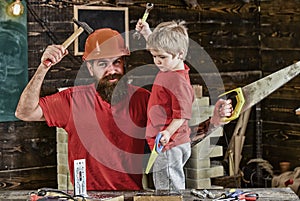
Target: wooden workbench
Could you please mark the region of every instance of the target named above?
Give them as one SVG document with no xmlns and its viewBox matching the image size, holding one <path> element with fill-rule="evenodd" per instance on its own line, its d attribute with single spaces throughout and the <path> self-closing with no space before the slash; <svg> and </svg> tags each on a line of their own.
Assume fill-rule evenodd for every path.
<svg viewBox="0 0 300 201">
<path fill-rule="evenodd" d="M 262 200 L 263 201 L 291 201 L 300 200 L 296 194 L 289 188 L 253 188 L 249 189 L 239 189 L 245 191 L 250 191 L 258 193 L 259 197 L 258 201 Z M 28 200 L 30 192 L 36 192 L 34 191 L 26 190 L 14 191 L 4 190 L 0 191 L 0 200 L 13 201 Z M 108 191 L 102 192 L 88 192 L 89 195 L 101 195 L 101 194 L 105 195 L 109 195 L 109 194 L 117 196 L 119 195 L 123 195 L 126 201 L 132 201 L 134 196 L 139 195 L 156 194 L 152 191 Z M 189 190 L 185 190 L 180 192 L 182 195 L 184 201 L 207 200 L 213 200 L 211 199 L 202 199 L 192 195 Z M 218 195 L 230 189 L 214 189 L 209 191 L 215 195 Z M 166 194 L 169 192 L 162 192 L 162 194 Z"/>
</svg>

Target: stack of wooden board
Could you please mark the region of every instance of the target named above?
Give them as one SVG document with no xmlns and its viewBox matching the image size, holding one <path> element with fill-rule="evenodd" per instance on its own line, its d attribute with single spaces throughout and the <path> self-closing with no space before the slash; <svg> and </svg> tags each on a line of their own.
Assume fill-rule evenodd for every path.
<svg viewBox="0 0 300 201">
<path fill-rule="evenodd" d="M 192 147 L 192 153 L 190 158 L 185 166 L 186 182 L 187 188 L 208 189 L 212 188 L 211 183 L 211 178 L 219 177 L 224 175 L 224 169 L 222 165 L 212 166 L 211 163 L 211 158 L 218 157 L 223 155 L 223 150 L 222 146 L 215 145 L 211 143 L 211 139 L 214 138 L 219 137 L 223 135 L 223 128 L 219 127 L 201 141 Z"/>
<path fill-rule="evenodd" d="M 186 188 L 194 188 L 198 189 L 211 188 L 211 178 L 222 176 L 224 175 L 224 169 L 222 165 L 216 166 L 211 166 L 211 158 L 218 157 L 223 155 L 223 147 L 221 146 L 214 145 L 215 140 L 210 140 L 213 138 L 220 138 L 223 134 L 223 128 L 219 127 L 207 136 L 204 139 L 193 146 L 191 156 L 184 168 L 186 176 Z M 195 91 L 195 100 L 192 107 L 192 118 L 189 122 L 189 124 L 192 128 L 196 126 L 208 119 L 213 113 L 214 106 L 210 105 L 210 101 L 209 97 L 202 97 L 202 88 L 198 86 L 193 86 Z"/>
</svg>

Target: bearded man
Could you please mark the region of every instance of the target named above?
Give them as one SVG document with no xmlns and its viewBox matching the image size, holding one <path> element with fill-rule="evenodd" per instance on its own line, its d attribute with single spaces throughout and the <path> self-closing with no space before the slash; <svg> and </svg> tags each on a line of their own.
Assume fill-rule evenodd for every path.
<svg viewBox="0 0 300 201">
<path fill-rule="evenodd" d="M 41 58 L 41 64 L 21 95 L 15 116 L 25 121 L 46 121 L 48 125 L 64 128 L 68 134 L 68 158 L 71 180 L 73 182 L 74 160 L 81 159 L 86 159 L 86 172 L 87 190 L 142 190 L 143 159 L 145 142 L 145 130 L 147 119 L 146 113 L 149 94 L 147 90 L 127 84 L 127 80 L 124 75 L 125 57 L 131 53 L 125 46 L 123 37 L 116 31 L 108 28 L 95 30 L 87 39 L 83 56 L 84 64 L 87 68 L 89 73 L 94 80 L 94 84 L 75 86 L 49 96 L 39 97 L 43 79 L 50 68 L 59 62 L 69 52 L 60 45 L 52 45 L 47 47 Z M 45 59 L 51 61 L 50 67 L 44 64 Z"/>
</svg>

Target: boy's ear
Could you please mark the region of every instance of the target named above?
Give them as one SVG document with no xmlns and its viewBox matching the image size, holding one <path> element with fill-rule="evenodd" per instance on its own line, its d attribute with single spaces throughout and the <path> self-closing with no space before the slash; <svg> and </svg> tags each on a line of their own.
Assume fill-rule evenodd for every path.
<svg viewBox="0 0 300 201">
<path fill-rule="evenodd" d="M 185 50 L 181 50 L 178 55 L 179 60 L 180 59 L 183 59 L 184 51 Z"/>
</svg>

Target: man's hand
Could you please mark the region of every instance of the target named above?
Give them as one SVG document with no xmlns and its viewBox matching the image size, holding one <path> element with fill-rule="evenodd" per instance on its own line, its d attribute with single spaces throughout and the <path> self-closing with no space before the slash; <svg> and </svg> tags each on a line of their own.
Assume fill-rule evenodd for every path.
<svg viewBox="0 0 300 201">
<path fill-rule="evenodd" d="M 229 123 L 229 122 L 222 121 L 224 117 L 230 117 L 232 114 L 233 110 L 231 102 L 233 102 L 229 99 L 227 100 L 221 99 L 220 99 L 216 102 L 213 114 L 210 121 L 214 126 L 218 126 L 223 125 Z"/>
<path fill-rule="evenodd" d="M 51 45 L 47 47 L 43 54 L 41 58 L 41 63 L 48 67 L 52 66 L 56 64 L 62 60 L 62 58 L 68 54 L 68 50 L 66 49 L 61 45 Z"/>
</svg>

